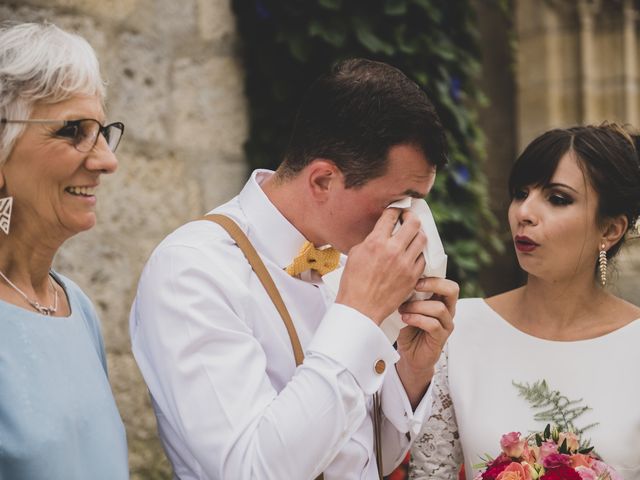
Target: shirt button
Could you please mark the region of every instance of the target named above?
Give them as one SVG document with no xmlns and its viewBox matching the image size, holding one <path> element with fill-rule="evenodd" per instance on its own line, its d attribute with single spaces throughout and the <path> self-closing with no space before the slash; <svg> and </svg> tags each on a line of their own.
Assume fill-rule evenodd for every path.
<svg viewBox="0 0 640 480">
<path fill-rule="evenodd" d="M 378 360 L 377 360 L 374 366 L 374 371 L 378 374 L 382 374 L 385 370 L 386 368 L 386 364 L 384 360 L 380 359 Z"/>
</svg>

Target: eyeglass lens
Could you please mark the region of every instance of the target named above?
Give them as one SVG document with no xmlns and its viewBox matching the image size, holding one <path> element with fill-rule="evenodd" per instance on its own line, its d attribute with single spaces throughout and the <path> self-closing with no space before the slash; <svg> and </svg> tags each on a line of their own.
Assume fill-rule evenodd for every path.
<svg viewBox="0 0 640 480">
<path fill-rule="evenodd" d="M 86 119 L 78 122 L 77 129 L 74 140 L 74 145 L 80 152 L 87 152 L 91 150 L 97 142 L 98 136 L 101 132 L 104 136 L 108 146 L 111 151 L 115 151 L 119 143 L 122 133 L 122 129 L 119 123 L 112 124 L 102 127 L 96 120 L 90 119 Z"/>
</svg>

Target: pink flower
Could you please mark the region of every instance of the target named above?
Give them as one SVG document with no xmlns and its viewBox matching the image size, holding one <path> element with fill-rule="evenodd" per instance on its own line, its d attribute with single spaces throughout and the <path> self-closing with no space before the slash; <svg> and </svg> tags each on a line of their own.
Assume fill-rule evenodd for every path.
<svg viewBox="0 0 640 480">
<path fill-rule="evenodd" d="M 500 443 L 502 450 L 507 456 L 514 458 L 519 458 L 523 453 L 526 441 L 525 439 L 520 439 L 520 432 L 511 432 L 502 436 Z"/>
<path fill-rule="evenodd" d="M 592 456 L 581 454 L 574 454 L 570 456 L 570 464 L 573 468 L 582 467 L 590 468 L 594 460 Z"/>
<path fill-rule="evenodd" d="M 566 440 L 568 449 L 571 451 L 576 452 L 579 448 L 579 437 L 575 433 L 571 432 L 559 432 L 559 438 L 557 444 L 560 445 Z"/>
<path fill-rule="evenodd" d="M 542 463 L 546 457 L 550 455 L 558 453 L 558 447 L 554 442 L 550 441 L 546 441 L 540 446 L 539 453 L 539 459 Z"/>
<path fill-rule="evenodd" d="M 509 465 L 496 477 L 496 480 L 531 480 L 530 472 L 528 467 L 524 467 L 520 463 L 514 462 Z"/>
<path fill-rule="evenodd" d="M 575 468 L 575 469 L 581 477 L 581 480 L 596 480 L 598 479 L 598 475 L 590 468 L 582 466 L 579 466 Z"/>
<path fill-rule="evenodd" d="M 570 466 L 570 456 L 563 454 L 555 453 L 549 455 L 545 457 L 543 461 L 543 465 L 546 469 L 550 469 L 557 468 L 563 466 Z"/>
<path fill-rule="evenodd" d="M 603 462 L 598 460 L 594 460 L 591 467 L 598 475 L 602 476 L 603 479 L 608 480 L 623 480 L 623 478 L 612 468 Z"/>
</svg>

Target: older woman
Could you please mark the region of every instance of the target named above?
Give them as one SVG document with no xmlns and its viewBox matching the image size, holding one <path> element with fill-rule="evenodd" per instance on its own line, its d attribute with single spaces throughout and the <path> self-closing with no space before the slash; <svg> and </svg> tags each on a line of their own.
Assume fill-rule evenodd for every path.
<svg viewBox="0 0 640 480">
<path fill-rule="evenodd" d="M 114 172 L 118 164 L 114 154 L 124 128 L 121 123 L 105 124 L 104 89 L 95 53 L 85 40 L 49 24 L 22 24 L 0 27 L 0 479 L 102 479 L 115 480 L 128 478 L 127 455 L 125 432 L 107 379 L 105 353 L 97 316 L 92 304 L 76 284 L 51 269 L 53 257 L 66 239 L 95 225 L 96 194 L 102 175 Z"/>
</svg>

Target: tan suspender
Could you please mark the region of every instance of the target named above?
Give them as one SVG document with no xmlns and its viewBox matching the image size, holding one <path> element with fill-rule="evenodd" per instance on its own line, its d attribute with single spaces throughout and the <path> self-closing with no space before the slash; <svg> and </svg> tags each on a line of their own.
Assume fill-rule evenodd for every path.
<svg viewBox="0 0 640 480">
<path fill-rule="evenodd" d="M 208 220 L 218 224 L 225 229 L 241 250 L 245 256 L 264 287 L 282 319 L 288 332 L 297 367 L 304 361 L 304 354 L 293 322 L 278 290 L 266 267 L 248 238 L 236 223 L 229 217 L 219 214 L 210 214 L 201 218 L 204 220 Z M 381 412 L 379 395 L 375 392 L 373 401 L 374 405 L 374 426 L 376 459 L 380 480 L 382 480 L 381 431 Z M 315 480 L 323 480 L 322 474 Z"/>
<path fill-rule="evenodd" d="M 269 296 L 283 320 L 289 336 L 297 367 L 304 361 L 304 354 L 296 331 L 288 311 L 277 288 L 264 264 L 253 246 L 244 233 L 232 219 L 224 215 L 212 214 L 202 218 L 217 223 L 226 230 L 242 251 L 267 292 Z"/>
</svg>

